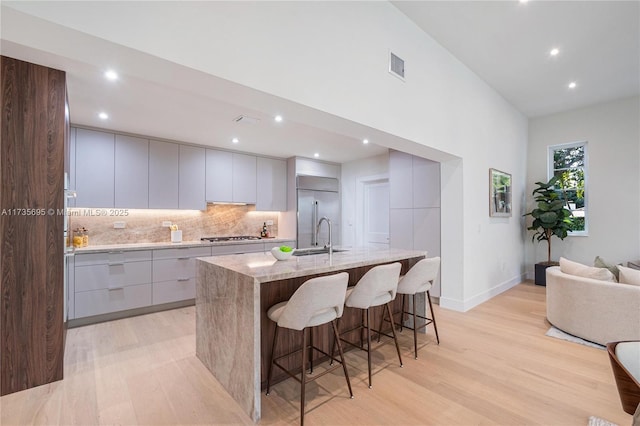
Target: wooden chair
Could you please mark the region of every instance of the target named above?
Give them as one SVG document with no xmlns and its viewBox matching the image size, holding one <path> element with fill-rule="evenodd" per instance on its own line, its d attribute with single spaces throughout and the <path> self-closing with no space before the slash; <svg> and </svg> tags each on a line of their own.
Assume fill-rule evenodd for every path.
<svg viewBox="0 0 640 426">
<path fill-rule="evenodd" d="M 635 366 L 625 365 L 625 359 L 621 360 L 615 348 L 620 344 L 635 344 L 639 346 L 639 350 L 634 353 L 640 354 L 640 341 L 624 341 L 620 342 L 611 342 L 606 345 L 613 372 L 616 382 L 621 403 L 624 411 L 632 416 L 640 404 L 640 379 L 632 375 L 630 371 L 640 371 L 640 359 L 630 361 L 638 363 Z"/>
</svg>

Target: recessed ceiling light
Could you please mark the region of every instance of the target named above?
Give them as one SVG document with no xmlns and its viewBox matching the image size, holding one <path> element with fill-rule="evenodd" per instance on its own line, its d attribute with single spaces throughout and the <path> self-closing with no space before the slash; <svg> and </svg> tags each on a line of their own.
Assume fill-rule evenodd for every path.
<svg viewBox="0 0 640 426">
<path fill-rule="evenodd" d="M 111 81 L 114 81 L 118 79 L 118 74 L 113 70 L 107 70 L 104 74 L 105 78 L 106 78 Z"/>
<path fill-rule="evenodd" d="M 314 153 L 314 157 L 317 158 L 321 155 L 318 153 Z"/>
<path fill-rule="evenodd" d="M 363 139 L 362 143 L 364 144 L 368 144 L 369 142 L 369 140 L 367 139 Z"/>
<path fill-rule="evenodd" d="M 283 117 L 280 115 L 276 115 L 274 118 L 275 121 L 277 122 L 281 122 L 283 121 Z"/>
<path fill-rule="evenodd" d="M 573 81 L 569 83 L 568 86 L 569 89 L 573 89 L 576 88 L 577 84 L 575 81 Z"/>
<path fill-rule="evenodd" d="M 519 0 L 520 3 L 524 4 L 528 2 L 528 0 Z"/>
<path fill-rule="evenodd" d="M 232 143 L 236 144 L 239 143 L 239 139 L 237 138 L 232 138 Z"/>
<path fill-rule="evenodd" d="M 557 56 L 559 54 L 559 50 L 558 48 L 554 48 L 548 53 L 552 56 Z"/>
<path fill-rule="evenodd" d="M 103 120 L 105 120 L 109 118 L 109 115 L 108 114 L 104 112 L 100 112 L 98 115 L 99 118 Z"/>
</svg>

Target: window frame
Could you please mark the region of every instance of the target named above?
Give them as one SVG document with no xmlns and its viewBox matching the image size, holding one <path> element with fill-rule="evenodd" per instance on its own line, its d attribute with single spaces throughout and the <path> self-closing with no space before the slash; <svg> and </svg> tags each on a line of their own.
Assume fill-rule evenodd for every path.
<svg viewBox="0 0 640 426">
<path fill-rule="evenodd" d="M 550 180 L 554 175 L 555 170 L 554 161 L 554 155 L 555 151 L 563 149 L 579 147 L 584 147 L 584 156 L 582 169 L 584 174 L 584 214 L 584 231 L 569 231 L 567 236 L 588 236 L 589 226 L 589 213 L 588 205 L 589 207 L 588 194 L 589 190 L 588 171 L 589 166 L 588 163 L 589 156 L 588 141 L 577 141 L 567 143 L 552 145 L 548 146 L 547 157 L 547 176 Z"/>
</svg>

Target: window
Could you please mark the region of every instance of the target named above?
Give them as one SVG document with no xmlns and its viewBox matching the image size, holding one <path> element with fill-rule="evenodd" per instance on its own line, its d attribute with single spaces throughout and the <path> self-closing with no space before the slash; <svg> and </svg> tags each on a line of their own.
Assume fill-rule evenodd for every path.
<svg viewBox="0 0 640 426">
<path fill-rule="evenodd" d="M 549 178 L 556 176 L 560 179 L 561 185 L 556 190 L 559 196 L 566 204 L 567 208 L 571 210 L 573 219 L 570 235 L 587 235 L 587 225 L 588 221 L 586 188 L 587 176 L 587 142 L 572 143 L 552 146 L 549 147 Z"/>
</svg>

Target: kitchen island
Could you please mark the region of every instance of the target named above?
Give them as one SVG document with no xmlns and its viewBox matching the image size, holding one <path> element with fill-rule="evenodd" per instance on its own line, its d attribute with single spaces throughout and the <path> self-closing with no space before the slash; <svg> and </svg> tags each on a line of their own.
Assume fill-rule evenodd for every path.
<svg viewBox="0 0 640 426">
<path fill-rule="evenodd" d="M 354 249 L 343 252 L 296 257 L 283 261 L 278 261 L 269 253 L 257 253 L 199 258 L 196 285 L 196 355 L 255 422 L 260 419 L 260 391 L 265 382 L 275 326 L 266 316 L 267 309 L 274 304 L 288 300 L 298 287 L 311 278 L 345 271 L 349 273 L 349 285 L 354 285 L 368 270 L 377 265 L 400 262 L 403 274 L 418 261 L 426 256 L 426 252 L 394 249 Z M 328 352 L 333 339 L 328 327 L 319 327 L 314 334 L 314 343 Z M 284 353 L 300 344 L 299 337 L 289 330 L 282 329 L 280 343 L 287 342 L 289 346 L 278 344 Z M 341 320 L 341 329 L 358 324 L 361 318 L 358 311 L 347 309 Z M 289 368 L 295 368 L 298 357 L 293 357 L 288 365 L 284 359 L 283 364 Z M 376 310 L 372 319 L 373 324 L 378 324 L 381 313 Z M 284 379 L 286 375 L 274 376 L 274 382 Z"/>
</svg>

